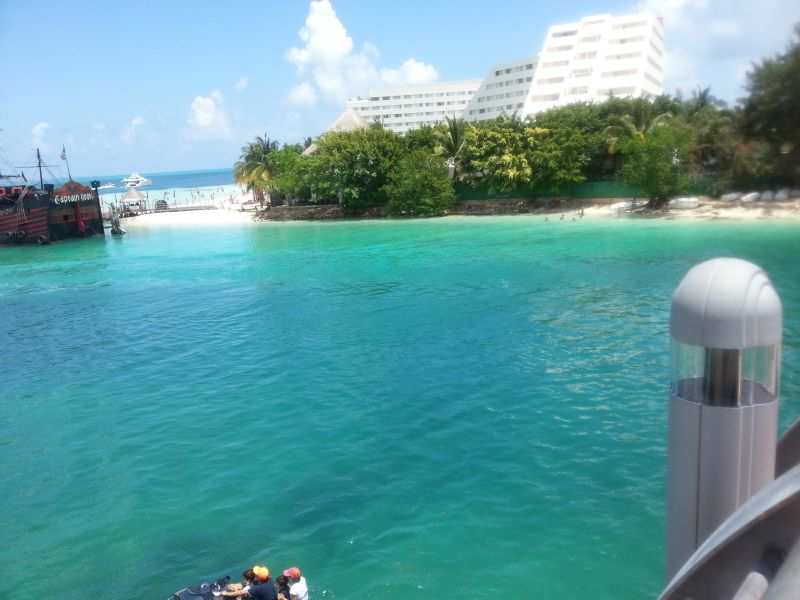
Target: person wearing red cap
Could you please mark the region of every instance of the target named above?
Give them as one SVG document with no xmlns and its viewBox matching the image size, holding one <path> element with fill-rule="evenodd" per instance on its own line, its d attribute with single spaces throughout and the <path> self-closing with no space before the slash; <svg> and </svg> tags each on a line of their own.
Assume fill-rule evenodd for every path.
<svg viewBox="0 0 800 600">
<path fill-rule="evenodd" d="M 309 595 L 306 580 L 302 575 L 301 570 L 297 567 L 293 567 L 286 569 L 283 573 L 283 575 L 289 578 L 289 582 L 290 600 L 309 600 Z"/>
</svg>

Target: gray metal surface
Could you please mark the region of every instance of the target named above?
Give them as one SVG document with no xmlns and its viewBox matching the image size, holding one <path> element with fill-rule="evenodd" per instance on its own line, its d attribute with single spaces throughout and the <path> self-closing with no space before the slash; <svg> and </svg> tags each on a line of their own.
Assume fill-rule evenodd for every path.
<svg viewBox="0 0 800 600">
<path fill-rule="evenodd" d="M 767 558 L 789 554 L 797 541 L 800 530 L 800 466 L 792 469 L 768 485 L 745 503 L 709 536 L 672 579 L 664 592 L 660 595 L 660 600 L 731 600 L 741 588 L 747 575 L 754 571 L 762 573 L 768 581 L 775 576 L 775 560 Z M 800 597 L 800 591 L 795 587 L 794 595 L 773 597 L 783 599 Z M 800 574 L 800 567 L 794 570 Z"/>
<path fill-rule="evenodd" d="M 797 419 L 782 436 L 778 442 L 776 464 L 776 477 L 789 470 L 800 463 L 800 419 Z"/>
<path fill-rule="evenodd" d="M 669 469 L 667 513 L 667 577 L 674 575 L 681 566 L 716 528 L 754 494 L 773 480 L 775 469 L 775 449 L 777 437 L 778 401 L 739 407 L 708 406 L 673 395 L 670 400 Z"/>
</svg>

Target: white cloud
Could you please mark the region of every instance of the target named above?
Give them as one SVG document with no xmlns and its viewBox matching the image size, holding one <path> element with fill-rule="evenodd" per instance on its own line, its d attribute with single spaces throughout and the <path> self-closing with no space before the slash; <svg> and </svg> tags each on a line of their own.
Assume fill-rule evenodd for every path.
<svg viewBox="0 0 800 600">
<path fill-rule="evenodd" d="M 290 90 L 287 98 L 290 104 L 305 106 L 311 106 L 315 104 L 317 99 L 317 95 L 313 86 L 306 82 L 302 82 Z"/>
<path fill-rule="evenodd" d="M 239 92 L 246 90 L 249 85 L 249 77 L 245 76 L 241 76 L 237 81 L 234 86 L 236 91 Z"/>
<path fill-rule="evenodd" d="M 302 46 L 289 48 L 286 55 L 287 60 L 296 67 L 301 82 L 291 90 L 287 99 L 292 104 L 310 106 L 320 99 L 340 105 L 350 96 L 366 92 L 372 86 L 379 84 L 423 83 L 438 80 L 438 72 L 434 67 L 413 58 L 407 59 L 398 69 L 380 69 L 377 65 L 379 54 L 378 49 L 370 43 L 364 43 L 360 51 L 356 51 L 353 40 L 336 14 L 330 0 L 311 0 L 305 23 L 298 33 Z"/>
<path fill-rule="evenodd" d="M 383 69 L 381 72 L 381 79 L 388 84 L 406 83 L 413 84 L 429 83 L 438 79 L 439 75 L 436 69 L 431 65 L 418 61 L 414 58 L 410 58 L 403 62 L 399 69 Z"/>
<path fill-rule="evenodd" d="M 651 10 L 665 18 L 665 91 L 672 93 L 679 89 L 686 95 L 698 87 L 711 86 L 713 94 L 732 103 L 744 95 L 744 85 L 750 64 L 784 49 L 790 39 L 793 24 L 800 20 L 800 3 L 795 0 L 765 0 L 757 4 L 750 0 L 643 0 L 638 7 Z"/>
<path fill-rule="evenodd" d="M 33 126 L 31 130 L 31 136 L 32 146 L 45 150 L 48 146 L 44 140 L 47 131 L 50 127 L 49 123 L 42 121 Z"/>
<path fill-rule="evenodd" d="M 231 133 L 228 116 L 224 109 L 222 93 L 218 90 L 214 90 L 207 96 L 196 96 L 192 102 L 188 122 L 188 135 L 194 139 L 226 139 L 230 137 Z"/>
<path fill-rule="evenodd" d="M 130 145 L 134 144 L 139 138 L 140 131 L 145 124 L 145 119 L 140 116 L 135 116 L 125 128 L 120 136 L 123 143 Z"/>
</svg>

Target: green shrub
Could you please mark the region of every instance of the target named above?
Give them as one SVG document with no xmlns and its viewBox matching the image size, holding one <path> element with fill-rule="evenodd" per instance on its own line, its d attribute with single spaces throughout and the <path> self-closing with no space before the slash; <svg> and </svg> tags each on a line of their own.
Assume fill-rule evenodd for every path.
<svg viewBox="0 0 800 600">
<path fill-rule="evenodd" d="M 385 190 L 388 201 L 387 209 L 389 214 L 396 216 L 436 216 L 444 214 L 454 201 L 455 196 L 452 184 L 448 176 L 446 163 L 442 157 L 423 150 L 416 150 L 403 158 L 391 172 Z"/>
<path fill-rule="evenodd" d="M 639 187 L 648 199 L 651 208 L 659 208 L 665 204 L 670 197 L 684 192 L 688 185 L 688 150 L 691 140 L 691 132 L 683 126 L 675 124 L 666 124 L 652 129 L 644 135 L 630 138 L 623 143 L 621 149 L 624 157 L 623 176 L 625 183 Z"/>
</svg>

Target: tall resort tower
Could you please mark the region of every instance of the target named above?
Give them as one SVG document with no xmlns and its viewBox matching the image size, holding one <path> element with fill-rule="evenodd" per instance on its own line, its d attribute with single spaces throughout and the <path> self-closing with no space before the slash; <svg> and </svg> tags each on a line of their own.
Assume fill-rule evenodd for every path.
<svg viewBox="0 0 800 600">
<path fill-rule="evenodd" d="M 655 97 L 663 92 L 664 25 L 660 18 L 648 11 L 623 16 L 599 15 L 585 17 L 577 22 L 551 26 L 548 30 L 539 55 L 495 65 L 483 80 L 458 81 L 402 86 L 373 90 L 366 96 L 349 99 L 346 108 L 367 122 L 379 121 L 388 129 L 400 133 L 425 125 L 433 125 L 449 117 L 461 117 L 469 121 L 477 121 L 515 114 L 522 118 L 553 107 L 576 102 L 602 101 L 610 97 Z"/>
<path fill-rule="evenodd" d="M 532 114 L 555 106 L 581 101 L 601 101 L 611 96 L 624 97 L 652 97 L 663 93 L 664 32 L 662 20 L 651 13 L 639 13 L 620 17 L 600 15 L 583 18 L 579 22 L 552 26 L 548 31 L 539 58 L 538 66 L 522 114 Z"/>
</svg>

